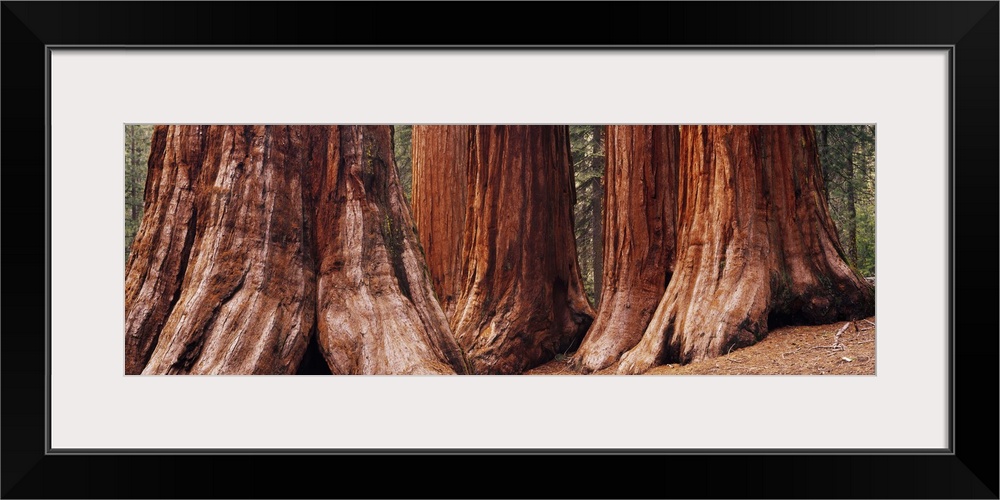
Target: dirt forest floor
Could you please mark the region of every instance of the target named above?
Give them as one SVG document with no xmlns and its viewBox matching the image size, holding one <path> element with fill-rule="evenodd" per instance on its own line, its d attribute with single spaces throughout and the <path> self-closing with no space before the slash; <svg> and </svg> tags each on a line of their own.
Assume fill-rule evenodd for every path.
<svg viewBox="0 0 1000 500">
<path fill-rule="evenodd" d="M 782 327 L 771 331 L 765 339 L 755 345 L 733 351 L 724 356 L 686 365 L 664 365 L 655 367 L 644 373 L 648 375 L 875 375 L 875 316 L 856 322 L 839 322 L 827 325 Z M 527 372 L 528 375 L 567 375 L 578 374 L 568 366 L 569 356 L 559 358 Z M 614 365 L 595 374 L 614 374 Z M 848 327 L 841 334 L 835 348 L 835 336 L 848 323 Z"/>
</svg>

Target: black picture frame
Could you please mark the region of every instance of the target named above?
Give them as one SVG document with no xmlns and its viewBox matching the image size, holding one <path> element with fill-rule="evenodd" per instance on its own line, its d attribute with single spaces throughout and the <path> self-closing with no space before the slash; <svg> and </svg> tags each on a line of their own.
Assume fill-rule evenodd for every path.
<svg viewBox="0 0 1000 500">
<path fill-rule="evenodd" d="M 557 3 L 544 10 L 536 3 L 422 3 L 218 2 L 2 2 L 2 150 L 6 239 L 2 252 L 8 266 L 29 276 L 8 275 L 2 324 L 2 494 L 3 498 L 380 497 L 513 497 L 912 498 L 998 498 L 997 314 L 998 166 L 1000 2 L 739 2 Z M 377 453 L 352 454 L 50 454 L 46 437 L 49 252 L 47 137 L 47 66 L 49 47 L 191 46 L 196 47 L 406 46 L 429 46 L 707 47 L 871 48 L 949 47 L 952 73 L 951 274 L 951 445 L 947 453 L 725 453 L 645 454 L 623 451 L 593 455 L 567 452 Z M 365 482 L 366 471 L 382 475 L 384 481 Z"/>
</svg>

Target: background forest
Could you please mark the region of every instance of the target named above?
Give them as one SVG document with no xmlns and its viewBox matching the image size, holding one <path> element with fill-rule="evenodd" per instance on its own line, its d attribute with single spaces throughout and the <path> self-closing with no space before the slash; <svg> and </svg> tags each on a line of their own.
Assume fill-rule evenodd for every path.
<svg viewBox="0 0 1000 500">
<path fill-rule="evenodd" d="M 815 129 L 830 210 L 848 261 L 864 276 L 875 276 L 875 125 L 817 125 Z M 576 190 L 574 221 L 579 264 L 587 294 L 593 304 L 597 304 L 600 287 L 596 286 L 602 269 L 602 238 L 601 217 L 605 160 L 602 132 L 604 125 L 570 125 L 570 135 Z M 153 125 L 126 125 L 125 130 L 125 255 L 126 259 L 143 213 L 143 198 Z M 395 125 L 394 130 L 394 152 L 400 180 L 408 202 L 412 195 L 412 125 Z"/>
</svg>

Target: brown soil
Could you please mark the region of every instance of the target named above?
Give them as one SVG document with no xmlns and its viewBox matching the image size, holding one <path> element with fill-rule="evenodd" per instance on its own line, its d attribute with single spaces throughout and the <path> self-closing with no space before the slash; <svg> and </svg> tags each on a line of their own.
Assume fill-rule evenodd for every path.
<svg viewBox="0 0 1000 500">
<path fill-rule="evenodd" d="M 814 326 L 794 326 L 779 328 L 769 332 L 768 336 L 757 344 L 737 350 L 716 358 L 684 365 L 663 365 L 655 367 L 643 373 L 649 375 L 875 375 L 875 316 L 866 319 L 854 322 L 841 334 L 840 341 L 844 348 L 833 348 L 835 334 L 844 326 L 845 322 Z M 577 374 L 568 364 L 571 353 L 529 371 L 527 375 L 570 375 Z M 613 365 L 595 374 L 614 374 L 617 366 Z"/>
</svg>

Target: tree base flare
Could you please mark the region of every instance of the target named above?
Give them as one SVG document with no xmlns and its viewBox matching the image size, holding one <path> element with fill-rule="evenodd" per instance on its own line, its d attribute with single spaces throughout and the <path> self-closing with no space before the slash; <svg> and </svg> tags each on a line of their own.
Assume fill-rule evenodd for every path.
<svg viewBox="0 0 1000 500">
<path fill-rule="evenodd" d="M 397 176 L 392 153 L 391 129 L 387 126 L 157 126 L 154 133 L 146 202 L 148 209 L 132 248 L 126 275 L 126 372 L 132 374 L 263 374 L 324 373 L 314 364 L 321 353 L 332 374 L 388 374 L 469 373 L 466 361 L 434 296 Z M 310 345 L 310 366 L 301 366 Z"/>
<path fill-rule="evenodd" d="M 846 264 L 826 206 L 812 128 L 793 126 L 683 126 L 681 131 L 680 196 L 676 270 L 641 341 L 621 358 L 618 373 L 640 373 L 663 362 L 688 363 L 718 356 L 756 342 L 765 337 L 770 323 L 821 323 L 866 317 L 874 313 L 874 290 Z"/>
</svg>

